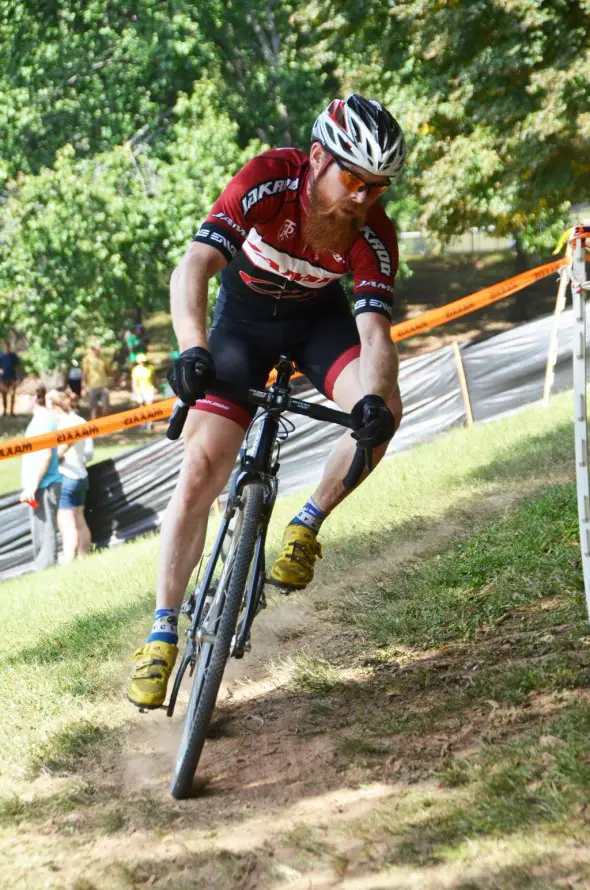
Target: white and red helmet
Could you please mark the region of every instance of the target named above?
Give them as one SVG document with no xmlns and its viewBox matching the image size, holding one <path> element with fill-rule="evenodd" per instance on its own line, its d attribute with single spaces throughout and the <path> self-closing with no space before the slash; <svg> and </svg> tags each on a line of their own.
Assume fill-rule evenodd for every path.
<svg viewBox="0 0 590 890">
<path fill-rule="evenodd" d="M 342 161 L 351 163 L 375 174 L 395 179 L 400 175 L 406 154 L 404 137 L 400 126 L 392 114 L 376 100 L 365 98 L 358 94 L 352 94 L 346 100 L 336 99 L 319 115 L 314 124 L 312 132 L 312 141 L 317 141 L 332 155 Z"/>
</svg>

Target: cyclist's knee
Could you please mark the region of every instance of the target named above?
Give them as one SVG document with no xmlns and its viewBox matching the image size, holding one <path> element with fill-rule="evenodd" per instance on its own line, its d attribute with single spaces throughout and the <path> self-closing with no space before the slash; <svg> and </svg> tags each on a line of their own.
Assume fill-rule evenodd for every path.
<svg viewBox="0 0 590 890">
<path fill-rule="evenodd" d="M 233 465 L 233 461 L 229 465 L 222 460 L 213 458 L 203 449 L 193 448 L 185 457 L 179 479 L 179 489 L 182 498 L 191 503 L 207 495 L 213 500 L 223 488 L 226 483 Z"/>
<path fill-rule="evenodd" d="M 189 503 L 197 501 L 209 501 L 209 505 L 219 494 L 227 483 L 235 462 L 242 438 L 237 436 L 235 442 L 231 442 L 227 439 L 195 434 L 187 444 L 179 481 L 179 493 L 182 499 Z"/>
</svg>

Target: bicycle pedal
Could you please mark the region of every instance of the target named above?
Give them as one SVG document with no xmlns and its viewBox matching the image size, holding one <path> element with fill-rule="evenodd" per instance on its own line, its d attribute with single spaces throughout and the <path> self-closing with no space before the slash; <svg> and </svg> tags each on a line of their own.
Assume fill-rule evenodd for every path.
<svg viewBox="0 0 590 890">
<path fill-rule="evenodd" d="M 274 588 L 279 594 L 284 596 L 288 596 L 292 593 L 297 591 L 297 588 L 293 588 L 286 586 L 282 585 L 271 577 L 265 577 L 265 584 L 266 584 Z"/>
</svg>

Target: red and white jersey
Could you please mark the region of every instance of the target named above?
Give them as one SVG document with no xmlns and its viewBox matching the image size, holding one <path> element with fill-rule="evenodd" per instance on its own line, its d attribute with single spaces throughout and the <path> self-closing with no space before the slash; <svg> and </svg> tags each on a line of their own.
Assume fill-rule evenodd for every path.
<svg viewBox="0 0 590 890">
<path fill-rule="evenodd" d="M 327 251 L 316 254 L 305 242 L 302 223 L 309 208 L 308 186 L 310 167 L 308 155 L 298 150 L 286 148 L 268 151 L 252 159 L 234 176 L 215 203 L 193 240 L 217 247 L 229 263 L 222 273 L 223 284 L 229 289 L 246 295 L 253 292 L 275 298 L 308 298 L 314 294 L 321 298 L 321 291 L 350 271 L 354 279 L 355 313 L 373 311 L 391 317 L 394 281 L 398 266 L 398 252 L 395 228 L 378 202 L 370 206 L 365 224 L 350 249 L 342 254 Z"/>
</svg>

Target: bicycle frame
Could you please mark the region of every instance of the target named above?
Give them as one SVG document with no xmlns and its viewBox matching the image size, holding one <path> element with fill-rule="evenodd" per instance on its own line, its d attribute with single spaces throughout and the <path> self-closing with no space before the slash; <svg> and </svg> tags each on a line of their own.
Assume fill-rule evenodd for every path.
<svg viewBox="0 0 590 890">
<path fill-rule="evenodd" d="M 233 473 L 223 516 L 203 578 L 182 608 L 182 613 L 190 617 L 191 623 L 187 644 L 167 710 L 168 716 L 172 716 L 181 679 L 189 664 L 191 677 L 194 670 L 199 642 L 212 636 L 206 626 L 209 613 L 204 618 L 204 610 L 227 532 L 238 507 L 245 487 L 254 481 L 262 482 L 265 490 L 265 510 L 257 538 L 244 601 L 244 615 L 232 645 L 231 655 L 241 658 L 248 647 L 251 625 L 258 610 L 266 606 L 264 598 L 265 564 L 265 548 L 267 529 L 277 495 L 279 462 L 274 456 L 281 420 L 281 414 L 287 410 L 351 428 L 350 414 L 290 397 L 290 380 L 295 371 L 293 363 L 282 355 L 276 367 L 277 379 L 267 390 L 250 389 L 239 394 L 235 388 L 219 382 L 209 390 L 213 394 L 241 399 L 264 409 L 264 414 L 258 421 L 259 425 L 252 453 L 248 453 L 248 435 L 240 452 L 240 465 Z M 362 450 L 356 454 L 348 476 L 351 481 L 350 488 L 356 483 L 368 460 Z M 177 410 L 180 429 L 189 407 L 180 404 Z"/>
</svg>

